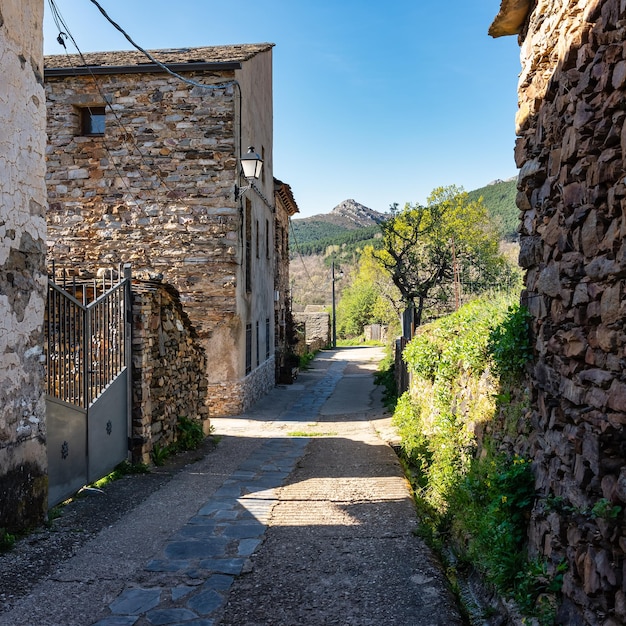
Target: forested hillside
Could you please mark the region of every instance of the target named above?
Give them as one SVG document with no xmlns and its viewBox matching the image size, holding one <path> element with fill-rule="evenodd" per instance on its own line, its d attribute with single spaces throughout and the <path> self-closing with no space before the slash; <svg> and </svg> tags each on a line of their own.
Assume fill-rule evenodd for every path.
<svg viewBox="0 0 626 626">
<path fill-rule="evenodd" d="M 349 256 L 357 248 L 362 248 L 365 244 L 375 245 L 379 230 L 377 224 L 389 216 L 369 209 L 353 200 L 346 200 L 334 208 L 330 213 L 317 215 L 311 217 L 292 220 L 291 241 L 291 250 L 292 258 L 298 254 L 305 256 L 325 253 L 329 248 L 338 247 L 346 252 L 345 256 Z M 519 213 L 515 203 L 516 193 L 516 180 L 498 181 L 484 187 L 468 192 L 469 201 L 477 200 L 481 197 L 491 216 L 498 225 L 502 239 L 513 241 L 517 239 L 517 232 Z"/>
<path fill-rule="evenodd" d="M 334 234 L 329 236 L 323 228 L 317 229 L 308 227 L 302 231 L 303 236 L 308 237 L 308 241 L 303 242 L 299 239 L 298 230 L 294 228 L 295 234 L 292 232 L 292 238 L 291 255 L 300 254 L 304 256 L 313 255 L 324 254 L 329 248 L 336 247 L 345 251 L 353 251 L 358 247 L 362 247 L 365 245 L 376 245 L 376 240 L 380 238 L 380 228 L 377 226 L 371 226 L 348 231 L 344 229 L 334 231 L 338 227 L 331 225 L 326 225 L 332 227 Z M 314 237 L 314 233 L 320 233 L 321 236 Z"/>
<path fill-rule="evenodd" d="M 510 241 L 517 240 L 517 231 L 519 219 L 519 213 L 515 201 L 517 192 L 516 185 L 516 179 L 512 179 L 507 181 L 497 181 L 484 187 L 468 192 L 469 200 L 477 200 L 481 197 L 490 214 L 497 222 L 503 239 Z"/>
<path fill-rule="evenodd" d="M 307 218 L 293 219 L 291 223 L 290 240 L 292 296 L 295 305 L 312 304 L 322 304 L 330 302 L 331 284 L 330 268 L 332 263 L 343 278 L 336 280 L 338 299 L 348 282 L 348 276 L 356 265 L 363 249 L 367 246 L 379 247 L 381 240 L 381 232 L 378 224 L 390 216 L 372 210 L 353 200 L 346 200 L 334 208 L 330 213 L 317 215 Z M 468 192 L 469 200 L 474 201 L 482 197 L 484 204 L 500 232 L 502 241 L 512 242 L 517 239 L 518 211 L 515 203 L 516 191 L 516 180 L 495 182 L 479 189 Z M 518 253 L 514 251 L 511 256 L 516 258 Z"/>
</svg>

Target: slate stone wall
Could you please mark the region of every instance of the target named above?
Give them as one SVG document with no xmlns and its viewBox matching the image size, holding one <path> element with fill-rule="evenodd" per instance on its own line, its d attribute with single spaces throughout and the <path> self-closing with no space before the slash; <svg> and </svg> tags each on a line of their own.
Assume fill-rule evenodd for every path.
<svg viewBox="0 0 626 626">
<path fill-rule="evenodd" d="M 0 529 L 17 530 L 42 522 L 47 508 L 47 470 L 45 408 L 43 384 L 43 330 L 47 283 L 45 268 L 46 211 L 45 170 L 45 102 L 42 81 L 42 36 L 43 0 L 3 0 L 0 10 L 0 213 Z"/>
<path fill-rule="evenodd" d="M 185 309 L 201 337 L 209 336 L 216 326 L 235 314 L 234 308 L 240 217 L 233 193 L 236 180 L 235 86 L 211 91 L 189 86 L 168 75 L 118 74 L 99 78 L 97 83 L 89 77 L 47 78 L 48 121 L 47 181 L 50 206 L 48 215 L 50 255 L 89 270 L 130 262 L 135 272 L 148 269 L 161 274 L 185 296 Z M 103 105 L 110 100 L 112 109 L 107 109 L 105 136 L 85 136 L 81 131 L 81 112 L 88 106 Z M 215 82 L 234 78 L 231 71 Z"/>
<path fill-rule="evenodd" d="M 522 56 L 515 156 L 520 169 L 517 202 L 521 212 L 521 264 L 526 270 L 526 289 L 522 298 L 534 317 L 535 361 L 530 389 L 532 410 L 529 449 L 534 462 L 539 500 L 533 512 L 530 529 L 531 553 L 549 561 L 552 572 L 559 561 L 567 564 L 558 624 L 626 624 L 626 178 L 626 2 L 619 0 L 587 2 L 540 0 L 534 6 L 521 37 Z"/>
<path fill-rule="evenodd" d="M 190 322 L 182 307 L 179 295 L 173 288 L 158 281 L 142 281 L 134 280 L 132 288 L 133 312 L 132 350 L 132 456 L 134 462 L 150 463 L 155 444 L 162 448 L 176 441 L 176 425 L 179 418 L 184 417 L 201 422 L 206 435 L 209 431 L 207 396 L 206 355 Z"/>
</svg>

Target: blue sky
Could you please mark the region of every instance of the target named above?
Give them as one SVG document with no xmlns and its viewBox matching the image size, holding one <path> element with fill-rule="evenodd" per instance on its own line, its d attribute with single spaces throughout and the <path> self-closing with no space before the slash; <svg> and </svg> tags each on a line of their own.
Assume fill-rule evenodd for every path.
<svg viewBox="0 0 626 626">
<path fill-rule="evenodd" d="M 486 33 L 499 8 L 500 0 L 430 0 L 389 0 L 385 3 L 362 0 L 268 0 L 231 2 L 200 0 L 99 0 L 103 7 L 141 46 L 151 49 L 241 43 L 273 42 L 274 70 L 274 176 L 291 185 L 302 216 L 327 212 L 348 197 L 384 213 L 392 203 L 424 203 L 432 188 L 453 184 L 472 190 L 499 178 L 504 179 L 516 175 L 513 153 L 517 79 L 520 69 L 517 37 L 493 39 Z M 130 49 L 128 42 L 108 24 L 89 0 L 55 0 L 82 52 Z M 53 55 L 65 52 L 56 42 L 57 30 L 47 13 L 44 25 L 44 53 Z"/>
</svg>

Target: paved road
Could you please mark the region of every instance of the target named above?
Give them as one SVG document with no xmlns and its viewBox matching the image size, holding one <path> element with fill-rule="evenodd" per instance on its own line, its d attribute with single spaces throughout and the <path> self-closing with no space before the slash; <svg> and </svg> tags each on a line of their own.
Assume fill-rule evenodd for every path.
<svg viewBox="0 0 626 626">
<path fill-rule="evenodd" d="M 8 613 L 0 615 L 0 626 L 138 626 L 155 625 L 190 626 L 303 625 L 414 626 L 463 624 L 441 571 L 428 549 L 415 535 L 415 514 L 408 488 L 397 459 L 386 441 L 394 434 L 380 404 L 372 377 L 382 353 L 373 347 L 323 351 L 293 385 L 277 387 L 252 410 L 238 417 L 214 419 L 215 432 L 222 437 L 217 450 L 183 471 L 134 510 L 90 542 Z"/>
</svg>

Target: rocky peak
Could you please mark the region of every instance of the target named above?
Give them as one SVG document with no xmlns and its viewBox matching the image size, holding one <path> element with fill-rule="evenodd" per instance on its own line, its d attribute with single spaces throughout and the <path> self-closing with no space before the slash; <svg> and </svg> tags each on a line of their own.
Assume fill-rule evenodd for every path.
<svg viewBox="0 0 626 626">
<path fill-rule="evenodd" d="M 359 228 L 372 226 L 381 222 L 385 217 L 383 214 L 364 206 L 353 199 L 347 199 L 332 209 L 329 215 L 333 222 L 337 223 L 341 222 L 341 224 L 349 228 Z"/>
</svg>

